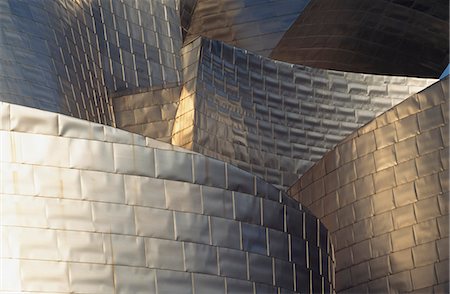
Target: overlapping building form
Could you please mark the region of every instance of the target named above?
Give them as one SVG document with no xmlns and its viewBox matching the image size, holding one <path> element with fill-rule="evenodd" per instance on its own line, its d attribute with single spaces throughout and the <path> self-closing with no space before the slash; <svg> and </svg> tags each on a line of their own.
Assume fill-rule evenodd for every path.
<svg viewBox="0 0 450 294">
<path fill-rule="evenodd" d="M 321 159 L 290 188 L 289 193 L 310 209 L 329 229 L 336 251 L 336 291 L 363 293 L 413 292 L 417 290 L 427 292 L 448 293 L 449 181 L 449 127 L 448 123 L 449 107 L 449 82 L 447 78 L 412 96 L 356 131 Z"/>
<path fill-rule="evenodd" d="M 68 293 L 223 293 L 308 292 L 329 292 L 334 290 L 334 256 L 327 230 L 317 219 L 297 202 L 261 179 L 232 165 L 165 143 L 111 127 L 54 113 L 1 102 L 1 162 L 2 270 L 1 291 L 7 293 L 47 292 Z"/>
<path fill-rule="evenodd" d="M 353 48 L 359 57 L 367 57 L 367 67 L 361 67 L 361 59 L 347 62 L 326 52 L 300 55 L 290 49 L 294 35 L 302 38 L 302 23 L 308 22 L 322 5 L 320 0 L 304 1 L 242 1 L 174 0 L 18 1 L 0 1 L 0 53 L 2 242 L 0 292 L 117 293 L 328 293 L 343 291 L 381 292 L 448 291 L 448 139 L 448 79 L 436 83 L 438 66 L 449 63 L 443 43 L 448 34 L 432 31 L 445 21 L 445 13 L 433 10 L 417 13 L 417 20 L 403 20 L 406 41 L 410 24 L 428 21 L 432 34 L 423 34 L 423 65 L 397 58 L 398 64 L 372 62 L 381 56 L 358 55 L 363 46 Z M 384 76 L 313 68 L 270 59 L 257 54 L 328 68 L 388 74 Z M 377 1 L 376 8 L 393 5 L 403 12 L 421 9 L 419 3 Z M 391 76 L 395 74 L 418 75 L 428 78 Z M 356 6 L 359 16 L 366 2 Z M 401 47 L 391 46 L 394 53 L 398 55 Z M 371 11 L 387 17 L 382 9 Z M 289 190 L 290 197 L 284 191 L 301 177 Z M 316 56 L 326 61 L 315 64 Z M 197 35 L 218 38 L 226 43 Z M 347 50 L 338 44 L 335 50 Z"/>
<path fill-rule="evenodd" d="M 174 91 L 166 89 L 113 98 L 117 127 L 151 137 L 164 139 L 168 142 L 232 163 L 263 178 L 284 190 L 289 186 L 328 151 L 356 129 L 409 96 L 438 81 L 434 79 L 374 75 L 322 70 L 275 61 L 217 41 L 201 38 L 186 45 L 182 51 L 184 81 L 179 99 Z"/>
</svg>

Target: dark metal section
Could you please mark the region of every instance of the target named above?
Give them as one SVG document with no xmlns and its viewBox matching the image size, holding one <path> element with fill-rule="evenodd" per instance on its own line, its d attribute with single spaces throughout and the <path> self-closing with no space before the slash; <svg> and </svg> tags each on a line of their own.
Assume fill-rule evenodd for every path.
<svg viewBox="0 0 450 294">
<path fill-rule="evenodd" d="M 311 0 L 233 0 L 229 1 L 221 0 L 198 0 L 191 21 L 186 41 L 189 41 L 200 35 L 213 39 L 220 40 L 232 45 L 252 51 L 264 56 L 268 56 L 280 39 Z M 184 1 L 188 3 L 193 1 Z M 182 18 L 183 27 L 184 22 Z"/>
<path fill-rule="evenodd" d="M 182 32 L 183 40 L 185 39 L 191 24 L 192 16 L 194 12 L 196 4 L 197 4 L 197 0 L 181 0 L 180 7 L 180 13 Z"/>
<path fill-rule="evenodd" d="M 314 0 L 308 6 L 283 37 L 270 56 L 275 59 L 321 68 L 359 72 L 430 77 L 438 77 L 448 63 L 449 25 L 449 2 L 445 0 L 430 1 L 426 0 L 396 0 L 392 1 L 384 0 Z"/>
</svg>

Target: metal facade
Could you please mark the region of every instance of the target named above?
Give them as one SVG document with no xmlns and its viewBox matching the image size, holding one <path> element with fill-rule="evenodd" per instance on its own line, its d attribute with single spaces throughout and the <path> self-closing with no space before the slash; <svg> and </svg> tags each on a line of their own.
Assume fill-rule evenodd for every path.
<svg viewBox="0 0 450 294">
<path fill-rule="evenodd" d="M 165 141 L 232 163 L 263 178 L 274 185 L 286 189 L 315 162 L 353 131 L 412 94 L 417 92 L 436 81 L 435 79 L 413 78 L 352 73 L 324 70 L 278 62 L 214 40 L 200 38 L 184 46 L 182 53 L 184 82 L 178 104 L 171 95 L 154 99 L 154 93 L 140 94 L 116 98 L 115 110 L 126 108 L 126 112 L 116 112 L 118 127 L 135 132 L 141 130 L 143 134 L 152 137 L 162 131 L 161 126 L 170 127 L 162 135 Z M 165 107 L 154 106 L 150 103 L 159 103 Z M 161 122 L 152 122 L 156 116 Z"/>
<path fill-rule="evenodd" d="M 335 0 L 257 0 L 185 0 L 181 2 L 185 7 L 182 13 L 183 28 L 187 35 L 187 42 L 198 35 L 223 41 L 229 44 L 249 50 L 261 55 L 292 63 L 327 69 L 371 73 L 429 77 L 437 78 L 448 63 L 449 46 L 448 41 L 449 2 L 444 0 L 427 1 L 423 0 L 412 1 L 408 0 L 351 0 L 347 1 Z"/>
<path fill-rule="evenodd" d="M 197 0 L 181 0 L 180 5 L 180 15 L 183 38 L 184 39 L 185 38 L 188 32 L 192 19 L 192 15 L 194 12 L 197 2 Z"/>
<path fill-rule="evenodd" d="M 297 0 L 0 0 L 0 293 L 240 293 L 349 293 L 448 292 L 448 181 L 448 122 L 449 104 L 448 78 L 436 83 L 436 78 L 448 63 L 448 2 L 415 0 L 343 1 Z M 268 56 L 304 65 L 281 62 L 264 57 Z M 283 191 L 296 182 L 289 191 L 299 202 Z"/>
<path fill-rule="evenodd" d="M 167 144 L 114 128 L 58 114 L 1 102 L 1 190 L 2 270 L 0 292 L 80 293 L 329 293 L 333 290 L 334 272 L 333 249 L 324 226 L 295 200 L 253 175 L 226 163 Z"/>
<path fill-rule="evenodd" d="M 55 1 L 45 0 L 40 1 L 2 0 L 0 7 L 1 22 L 0 27 L 0 93 L 3 101 L 9 102 L 62 113 L 92 121 L 113 125 L 114 121 L 109 94 L 112 92 L 159 86 L 176 85 L 181 83 L 179 54 L 182 44 L 181 32 L 177 4 L 174 0 L 158 0 L 126 1 L 116 0 L 82 1 L 60 0 Z"/>
<path fill-rule="evenodd" d="M 114 112 L 116 120 L 116 127 L 125 130 L 148 137 L 157 139 L 168 143 L 172 143 L 174 125 L 178 117 L 177 113 L 180 108 L 180 87 L 173 87 L 169 88 L 157 88 L 141 93 L 136 93 L 128 95 L 123 95 L 112 98 Z"/>
<path fill-rule="evenodd" d="M 199 36 L 220 40 L 232 45 L 243 48 L 264 56 L 268 56 L 276 46 L 285 33 L 303 11 L 311 0 L 230 0 L 226 1 L 220 0 L 185 0 L 181 2 L 186 6 L 186 10 L 182 14 L 182 18 L 184 31 L 187 31 L 186 40 L 188 42 Z M 196 2 L 195 9 L 191 10 L 193 5 L 192 2 Z M 189 22 L 184 20 L 190 16 Z M 188 11 L 192 11 L 189 16 Z"/>
<path fill-rule="evenodd" d="M 336 251 L 336 292 L 375 293 L 404 293 L 414 291 L 425 293 L 449 293 L 449 243 L 449 173 L 449 129 L 448 125 L 449 107 L 449 80 L 446 79 L 409 98 L 361 128 L 318 161 L 288 192 L 310 209 L 329 228 Z"/>
<path fill-rule="evenodd" d="M 437 78 L 449 62 L 449 2 L 445 0 L 420 0 L 414 1 L 406 0 L 312 0 L 295 22 L 283 36 L 280 41 L 270 54 L 271 58 L 320 68 L 369 73 L 430 77 Z"/>
</svg>

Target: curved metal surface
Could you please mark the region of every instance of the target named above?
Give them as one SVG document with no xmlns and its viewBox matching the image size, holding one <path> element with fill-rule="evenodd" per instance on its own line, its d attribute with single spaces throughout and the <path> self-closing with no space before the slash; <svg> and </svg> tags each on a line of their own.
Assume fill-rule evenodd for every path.
<svg viewBox="0 0 450 294">
<path fill-rule="evenodd" d="M 171 117 L 179 124 L 173 130 L 173 143 L 236 165 L 257 175 L 282 188 L 287 188 L 297 180 L 309 167 L 349 134 L 381 113 L 416 92 L 436 81 L 432 79 L 426 79 L 360 74 L 324 70 L 292 65 L 262 57 L 217 41 L 205 39 L 198 39 L 183 48 L 183 73 L 185 82 L 181 93 L 179 110 Z"/>
<path fill-rule="evenodd" d="M 274 59 L 320 68 L 369 73 L 430 77 L 437 78 L 449 60 L 449 2 L 445 0 L 426 1 L 396 0 L 392 1 L 384 0 L 351 0 L 347 1 L 337 0 L 313 0 L 284 35 L 270 55 Z"/>
<path fill-rule="evenodd" d="M 121 293 L 329 293 L 333 291 L 334 275 L 333 250 L 324 226 L 295 200 L 258 178 L 229 164 L 173 146 L 124 131 L 58 114 L 0 102 L 1 182 L 1 263 L 0 292 Z"/>
<path fill-rule="evenodd" d="M 239 0 L 224 1 L 222 0 L 197 0 L 196 6 L 191 18 L 186 41 L 189 42 L 194 38 L 202 36 L 223 41 L 229 44 L 249 50 L 264 56 L 268 56 L 284 34 L 308 4 L 310 0 Z"/>
<path fill-rule="evenodd" d="M 203 34 L 267 55 L 309 2 L 305 0 L 233 0 L 227 1 L 193 0 L 78 0 L 37 1 L 5 0 L 0 2 L 0 99 L 33 108 L 0 102 L 1 258 L 0 292 L 89 293 L 334 293 L 334 252 L 326 227 L 303 206 L 257 176 L 284 189 L 305 173 L 289 192 L 307 205 L 331 230 L 337 250 L 337 290 L 360 292 L 448 291 L 448 78 L 403 102 L 348 137 L 331 152 L 327 152 L 362 125 L 436 80 L 343 72 L 300 66 L 276 61 L 215 41 L 195 37 Z M 436 76 L 448 62 L 448 1 L 330 1 L 314 0 L 272 51 L 275 58 L 317 66 L 375 73 Z M 166 141 L 171 145 L 89 121 L 108 124 Z M 189 30 L 185 47 L 180 27 Z M 201 155 L 173 145 L 199 151 Z"/>
<path fill-rule="evenodd" d="M 182 42 L 179 17 L 175 1 L 158 0 L 128 1 L 113 0 L 89 1 L 50 0 L 32 1 L 4 0 L 0 6 L 1 21 L 0 26 L 0 88 L 1 100 L 47 110 L 54 111 L 97 122 L 112 124 L 114 120 L 109 94 L 116 91 L 180 84 L 180 60 L 179 53 Z"/>
<path fill-rule="evenodd" d="M 449 124 L 449 79 L 438 82 L 421 92 L 412 96 L 358 130 L 321 159 L 290 188 L 289 193 L 310 209 L 329 229 L 336 252 L 336 292 L 375 293 L 402 293 L 414 291 L 432 293 L 447 293 L 449 289 L 448 253 L 449 221 Z"/>
</svg>

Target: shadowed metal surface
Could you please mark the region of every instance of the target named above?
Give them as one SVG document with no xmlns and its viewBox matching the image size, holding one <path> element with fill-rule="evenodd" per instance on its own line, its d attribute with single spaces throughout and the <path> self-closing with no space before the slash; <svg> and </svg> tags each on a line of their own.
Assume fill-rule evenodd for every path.
<svg viewBox="0 0 450 294">
<path fill-rule="evenodd" d="M 449 216 L 449 130 L 448 126 L 449 108 L 449 80 L 445 79 L 414 95 L 361 128 L 328 153 L 307 172 L 288 192 L 310 209 L 329 229 L 336 252 L 336 292 L 374 293 L 404 293 L 413 291 L 431 293 L 449 293 L 448 251 Z"/>
<path fill-rule="evenodd" d="M 268 56 L 284 34 L 311 0 L 228 0 L 198 0 L 191 18 L 186 39 L 188 42 L 200 35 L 213 39 L 220 40 L 232 45 L 252 51 L 264 56 Z"/>
<path fill-rule="evenodd" d="M 167 144 L 114 128 L 58 114 L 6 103 L 0 103 L 1 181 L 1 277 L 0 292 L 79 293 L 329 293 L 334 290 L 334 272 L 333 251 L 325 227 L 296 201 L 259 178 L 229 164 Z"/>
<path fill-rule="evenodd" d="M 395 0 L 391 1 L 385 0 L 313 0 L 284 35 L 270 55 L 274 59 L 321 68 L 358 72 L 429 77 L 437 78 L 448 63 L 449 47 L 449 2 L 445 0 L 430 1 L 426 0 Z"/>
<path fill-rule="evenodd" d="M 54 111 L 97 122 L 112 125 L 114 121 L 109 93 L 117 91 L 129 90 L 181 83 L 179 53 L 182 41 L 179 17 L 175 1 L 165 0 L 122 1 L 118 0 L 81 1 L 61 0 L 56 1 L 44 0 L 40 1 L 2 0 L 0 4 L 0 88 L 1 100 L 47 110 Z"/>
<path fill-rule="evenodd" d="M 192 16 L 193 14 L 198 0 L 180 0 L 180 14 L 181 24 L 183 39 L 183 41 L 187 34 L 192 20 Z"/>
</svg>

